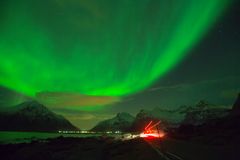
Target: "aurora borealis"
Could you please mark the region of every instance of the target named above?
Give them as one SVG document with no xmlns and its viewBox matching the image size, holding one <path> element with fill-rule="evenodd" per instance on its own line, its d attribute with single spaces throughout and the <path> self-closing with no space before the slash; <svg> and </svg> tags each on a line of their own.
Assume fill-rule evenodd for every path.
<svg viewBox="0 0 240 160">
<path fill-rule="evenodd" d="M 17 1 L 11 0 L 5 3 L 4 16 L 0 30 L 0 84 L 26 95 L 34 97 L 36 93 L 45 92 L 77 93 L 81 95 L 122 97 L 136 93 L 148 87 L 173 69 L 191 50 L 193 46 L 197 44 L 221 15 L 227 7 L 227 0 L 204 0 L 200 1 L 188 0 L 179 1 L 177 0 L 123 0 L 119 1 L 105 0 L 101 1 L 93 0 L 41 0 L 33 2 L 29 0 Z"/>
</svg>

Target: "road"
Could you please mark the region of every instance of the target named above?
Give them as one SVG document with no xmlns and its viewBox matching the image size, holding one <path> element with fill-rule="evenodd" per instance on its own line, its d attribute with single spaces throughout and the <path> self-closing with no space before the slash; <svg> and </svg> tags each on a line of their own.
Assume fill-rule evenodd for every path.
<svg viewBox="0 0 240 160">
<path fill-rule="evenodd" d="M 195 144 L 190 142 L 184 141 L 175 140 L 165 138 L 167 139 L 145 139 L 145 142 L 159 155 L 159 159 L 162 160 L 238 160 L 240 159 L 239 152 L 240 151 L 238 146 L 214 146 Z"/>
<path fill-rule="evenodd" d="M 113 138 L 107 137 L 103 138 L 99 137 L 89 137 L 85 138 L 67 137 L 59 137 L 45 140 L 33 141 L 30 143 L 4 144 L 0 144 L 0 154 L 2 159 L 14 160 L 17 159 L 27 160 L 31 159 L 40 160 L 53 160 L 51 159 L 60 160 L 64 159 L 73 160 L 122 160 L 126 159 L 137 160 L 240 160 L 239 154 L 239 144 L 236 144 L 236 146 L 228 146 L 224 145 L 218 146 L 201 145 L 186 141 L 175 140 L 167 138 L 163 138 L 162 140 L 158 140 L 154 139 L 148 140 L 141 138 L 137 138 L 126 140 L 116 140 Z"/>
<path fill-rule="evenodd" d="M 162 148 L 160 144 L 161 144 L 161 141 L 157 139 L 158 140 L 149 139 L 145 139 L 145 140 L 153 150 L 155 150 L 162 160 L 184 160 L 184 159 L 174 153 L 168 152 L 170 151 L 165 151 L 164 148 Z"/>
</svg>

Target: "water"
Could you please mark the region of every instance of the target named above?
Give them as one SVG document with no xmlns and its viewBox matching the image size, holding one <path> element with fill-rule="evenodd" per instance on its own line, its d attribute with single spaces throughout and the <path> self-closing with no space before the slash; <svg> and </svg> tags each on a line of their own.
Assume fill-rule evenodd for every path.
<svg viewBox="0 0 240 160">
<path fill-rule="evenodd" d="M 57 133 L 39 132 L 18 132 L 10 131 L 12 132 L 5 131 L 1 131 L 0 134 L 0 143 L 14 143 L 31 142 L 33 140 L 45 139 L 50 138 L 56 138 L 60 136 L 67 137 L 91 137 L 100 136 L 103 134 L 94 133 L 93 135 L 92 133 L 86 134 L 85 133 L 83 134 L 79 133 L 75 134 L 71 134 Z"/>
</svg>

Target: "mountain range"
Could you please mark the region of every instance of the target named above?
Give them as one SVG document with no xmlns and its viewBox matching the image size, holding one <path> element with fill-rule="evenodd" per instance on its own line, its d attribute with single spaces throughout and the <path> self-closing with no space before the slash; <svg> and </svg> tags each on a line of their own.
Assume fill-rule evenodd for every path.
<svg viewBox="0 0 240 160">
<path fill-rule="evenodd" d="M 138 112 L 135 117 L 131 116 L 126 113 L 118 113 L 114 118 L 100 122 L 91 130 L 98 131 L 116 130 L 133 131 L 142 131 L 149 121 L 161 121 L 160 126 L 162 129 L 167 130 L 174 128 L 178 128 L 180 126 L 185 125 L 189 125 L 198 126 L 208 122 L 211 120 L 220 119 L 226 117 L 232 113 L 232 111 L 240 113 L 238 107 L 234 107 L 240 103 L 238 99 L 233 108 L 233 109 L 226 108 L 222 108 L 214 105 L 212 105 L 202 100 L 193 106 L 181 106 L 174 110 L 163 109 L 158 107 L 151 110 L 145 110 L 143 109 Z M 129 115 L 127 116 L 121 116 L 124 115 Z"/>
<path fill-rule="evenodd" d="M 145 110 L 143 109 L 138 112 L 135 117 L 130 114 L 125 112 L 119 113 L 114 117 L 110 119 L 99 122 L 96 126 L 91 129 L 93 131 L 103 132 L 106 131 L 120 131 L 124 132 L 135 131 L 142 131 L 147 123 L 152 120 L 156 122 L 160 120 L 161 121 L 160 126 L 162 129 L 167 130 L 174 128 L 182 128 L 185 132 L 185 127 L 194 126 L 203 126 L 211 122 L 212 123 L 220 119 L 224 119 L 226 117 L 236 117 L 240 116 L 240 94 L 236 101 L 231 109 L 218 107 L 210 104 L 204 101 L 199 101 L 196 105 L 192 106 L 181 106 L 175 110 L 163 109 L 157 107 L 151 110 Z M 78 128 L 74 126 L 67 120 L 63 116 L 56 114 L 43 105 L 35 101 L 28 101 L 12 107 L 5 110 L 1 107 L 0 116 L 0 130 L 17 131 L 47 131 L 70 130 L 78 130 Z"/>
<path fill-rule="evenodd" d="M 90 130 L 95 131 L 102 132 L 105 131 L 123 131 L 121 132 L 129 131 L 135 118 L 131 115 L 129 113 L 123 112 L 121 113 L 119 113 L 114 117 L 110 119 L 99 122 L 95 127 Z"/>
<path fill-rule="evenodd" d="M 0 113 L 0 130 L 5 131 L 49 131 L 68 130 L 78 130 L 78 128 L 74 126 L 67 120 L 62 116 L 54 113 L 44 106 L 36 101 L 28 101 L 12 107 L 11 108 L 11 109 L 4 110 L 2 109 Z"/>
</svg>

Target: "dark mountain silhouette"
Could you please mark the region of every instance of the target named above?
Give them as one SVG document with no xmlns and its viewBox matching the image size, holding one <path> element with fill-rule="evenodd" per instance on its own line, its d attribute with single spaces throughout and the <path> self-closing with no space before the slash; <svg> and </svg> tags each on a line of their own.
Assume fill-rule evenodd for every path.
<svg viewBox="0 0 240 160">
<path fill-rule="evenodd" d="M 168 131 L 183 125 L 188 125 L 186 126 L 192 125 L 194 126 L 203 124 L 208 121 L 211 120 L 217 119 L 228 116 L 230 112 L 230 109 L 224 108 L 220 108 L 217 106 L 212 105 L 205 101 L 201 100 L 196 105 L 192 106 L 181 106 L 175 110 L 171 110 L 159 108 L 157 107 L 152 110 L 143 110 L 143 109 L 137 114 L 132 126 L 132 130 L 135 131 L 142 131 L 147 123 L 152 120 L 156 122 L 160 120 L 161 121 L 160 125 L 161 129 Z"/>
<path fill-rule="evenodd" d="M 174 132 L 176 133 L 171 133 L 176 137 L 187 138 L 187 139 L 191 138 L 198 137 L 198 140 L 204 143 L 213 144 L 238 143 L 240 143 L 240 121 L 239 106 L 240 108 L 239 102 L 240 98 L 238 95 L 238 97 L 234 104 L 232 108 L 232 110 L 228 111 L 227 115 L 218 117 L 205 119 L 204 123 L 199 124 L 197 125 L 192 123 L 192 124 L 188 123 L 188 124 L 184 123 Z"/>
<path fill-rule="evenodd" d="M 210 120 L 212 120 L 222 118 L 228 116 L 231 110 L 226 108 L 219 108 L 218 106 L 210 105 L 209 103 L 202 100 L 195 105 L 195 107 L 191 107 L 191 109 L 188 109 L 188 110 L 185 115 L 184 119 L 182 123 L 183 124 L 200 125 Z"/>
<path fill-rule="evenodd" d="M 11 131 L 48 131 L 69 130 L 78 130 L 78 129 L 62 116 L 58 115 L 51 111 L 41 104 L 35 101 L 29 101 L 20 104 L 16 106 L 12 107 L 12 109 L 7 111 L 1 111 L 0 114 L 0 130 Z"/>
<path fill-rule="evenodd" d="M 240 93 L 239 93 L 237 98 L 233 106 L 231 113 L 232 116 L 240 116 Z"/>
<path fill-rule="evenodd" d="M 139 132 L 143 131 L 145 126 L 151 121 L 159 121 L 160 118 L 155 117 L 151 112 L 152 111 L 148 111 L 143 109 L 136 115 L 135 121 L 134 119 L 133 123 L 131 127 L 131 131 L 137 132 L 141 131 Z"/>
<path fill-rule="evenodd" d="M 124 131 L 122 132 L 126 131 L 130 131 L 129 130 L 131 126 L 133 121 L 134 121 L 134 117 L 128 113 L 122 112 L 123 113 L 118 113 L 114 118 L 106 120 L 103 121 L 98 123 L 98 124 L 90 130 L 95 131 Z"/>
</svg>

